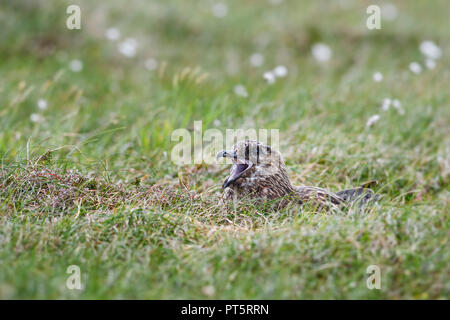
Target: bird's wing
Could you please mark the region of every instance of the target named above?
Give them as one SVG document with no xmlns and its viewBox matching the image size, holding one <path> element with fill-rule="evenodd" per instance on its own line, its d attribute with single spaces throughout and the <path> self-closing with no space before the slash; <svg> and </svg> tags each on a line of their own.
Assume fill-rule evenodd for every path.
<svg viewBox="0 0 450 320">
<path fill-rule="evenodd" d="M 373 190 L 366 188 L 362 185 L 361 187 L 350 189 L 340 191 L 336 193 L 336 195 L 343 199 L 346 202 L 352 204 L 359 203 L 359 207 L 369 203 L 376 202 L 380 197 L 379 195 L 375 194 Z"/>
<path fill-rule="evenodd" d="M 316 187 L 310 186 L 297 186 L 295 188 L 303 202 L 313 201 L 322 206 L 323 205 L 329 206 L 330 204 L 339 205 L 346 202 L 340 197 L 324 189 Z"/>
</svg>

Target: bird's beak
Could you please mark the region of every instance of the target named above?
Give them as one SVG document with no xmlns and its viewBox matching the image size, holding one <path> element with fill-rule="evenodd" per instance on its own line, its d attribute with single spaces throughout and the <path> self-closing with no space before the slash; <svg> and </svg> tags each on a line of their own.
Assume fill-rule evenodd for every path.
<svg viewBox="0 0 450 320">
<path fill-rule="evenodd" d="M 229 176 L 224 182 L 222 187 L 223 189 L 229 186 L 230 185 L 239 178 L 248 170 L 253 166 L 251 162 L 249 161 L 242 162 L 238 161 L 236 152 L 234 151 L 224 150 L 219 152 L 216 156 L 217 159 L 222 158 L 230 158 L 234 160 L 230 175 Z"/>
<path fill-rule="evenodd" d="M 236 152 L 233 150 L 223 150 L 219 152 L 218 152 L 216 156 L 216 159 L 223 158 L 227 158 L 236 159 L 237 157 Z"/>
</svg>

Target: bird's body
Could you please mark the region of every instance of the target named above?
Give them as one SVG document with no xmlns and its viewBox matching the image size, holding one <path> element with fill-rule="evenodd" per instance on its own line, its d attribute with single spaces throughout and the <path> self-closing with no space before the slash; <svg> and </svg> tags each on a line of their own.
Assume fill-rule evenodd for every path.
<svg viewBox="0 0 450 320">
<path fill-rule="evenodd" d="M 309 203 L 316 207 L 324 208 L 337 207 L 344 207 L 357 202 L 361 205 L 365 204 L 370 200 L 376 200 L 373 191 L 362 186 L 358 188 L 344 190 L 337 193 L 333 193 L 321 188 L 312 186 L 293 186 L 289 180 L 281 154 L 270 147 L 256 141 L 248 140 L 237 143 L 233 148 L 233 150 L 220 152 L 217 156 L 232 158 L 233 164 L 230 175 L 225 181 L 223 185 L 224 192 L 222 198 L 222 202 L 231 201 L 240 201 L 246 199 L 263 201 L 281 199 L 285 199 L 281 205 L 294 201 L 300 204 Z"/>
</svg>

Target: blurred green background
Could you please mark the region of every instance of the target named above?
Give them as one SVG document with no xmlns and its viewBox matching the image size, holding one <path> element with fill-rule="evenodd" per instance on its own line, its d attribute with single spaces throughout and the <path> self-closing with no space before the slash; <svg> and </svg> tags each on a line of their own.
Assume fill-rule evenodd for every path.
<svg viewBox="0 0 450 320">
<path fill-rule="evenodd" d="M 49 213 L 17 201 L 4 187 L 1 200 L 0 298 L 317 298 L 448 298 L 449 162 L 450 77 L 449 68 L 450 5 L 447 0 L 419 1 L 337 1 L 242 0 L 216 1 L 119 1 L 6 0 L 0 3 L 0 154 L 2 158 L 2 186 L 9 184 L 13 168 L 27 166 L 27 161 L 57 147 L 49 167 L 61 170 L 75 168 L 83 174 L 94 173 L 131 190 L 137 181 L 148 187 L 163 180 L 178 190 L 184 178 L 192 191 L 215 200 L 225 171 L 223 166 L 178 166 L 170 161 L 171 135 L 176 128 L 191 128 L 194 120 L 202 120 L 204 128 L 279 128 L 282 149 L 294 184 L 315 184 L 335 191 L 377 178 L 385 200 L 382 208 L 369 216 L 335 217 L 279 213 L 272 215 L 248 209 L 236 225 L 252 232 L 233 235 L 221 229 L 213 240 L 208 230 L 224 226 L 205 203 L 195 210 L 176 199 L 165 207 L 131 203 L 111 209 L 85 209 L 81 219 L 77 216 L 84 206 L 72 203 L 65 211 Z M 66 264 L 77 263 L 91 274 L 85 291 L 74 294 L 64 288 Z M 376 263 L 387 265 L 386 288 L 378 292 L 365 288 L 365 266 Z M 66 8 L 73 3 L 81 7 L 81 30 L 66 29 Z M 368 30 L 366 8 L 373 3 L 381 7 L 381 30 Z M 432 60 L 420 49 L 425 41 L 432 41 L 443 54 Z M 263 75 L 279 66 L 283 72 L 272 84 Z M 89 215 L 107 220 L 93 226 L 85 221 Z M 387 110 L 381 108 L 386 98 L 398 101 Z M 376 114 L 380 118 L 373 125 L 367 123 Z M 126 221 L 132 218 L 137 224 L 132 229 Z M 375 73 L 382 73 L 382 81 L 374 81 Z M 185 230 L 180 234 L 169 228 Z"/>
</svg>

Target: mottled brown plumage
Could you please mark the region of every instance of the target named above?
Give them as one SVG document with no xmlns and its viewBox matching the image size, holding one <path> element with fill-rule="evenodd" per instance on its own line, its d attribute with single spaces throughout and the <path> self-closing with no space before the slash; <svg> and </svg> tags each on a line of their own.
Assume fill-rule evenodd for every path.
<svg viewBox="0 0 450 320">
<path fill-rule="evenodd" d="M 281 204 L 284 205 L 291 201 L 294 201 L 300 204 L 309 203 L 319 208 L 344 207 L 350 204 L 357 202 L 361 205 L 365 204 L 370 200 L 376 200 L 373 191 L 362 187 L 341 191 L 337 193 L 333 193 L 321 188 L 310 186 L 293 186 L 288 178 L 283 160 L 281 154 L 277 151 L 268 146 L 256 141 L 250 140 L 240 142 L 233 146 L 233 150 L 228 151 L 226 150 L 222 151 L 217 154 L 218 158 L 226 157 L 232 159 L 233 165 L 229 176 L 224 182 L 223 186 L 224 192 L 222 198 L 222 202 L 233 200 L 238 201 L 245 199 L 249 199 L 263 201 L 279 199 L 284 199 Z"/>
</svg>

